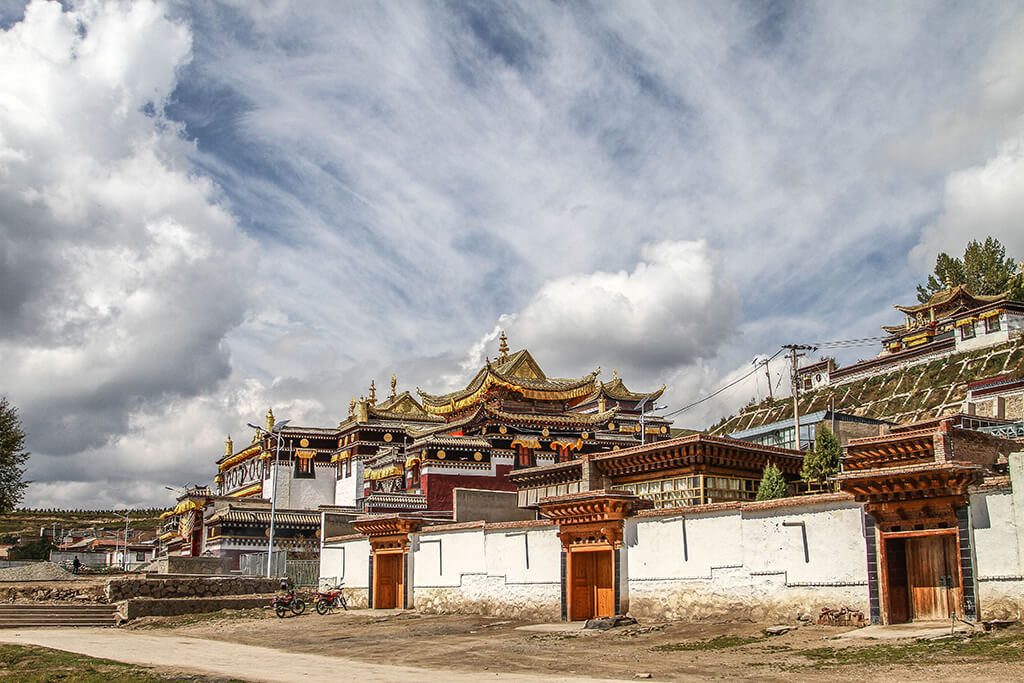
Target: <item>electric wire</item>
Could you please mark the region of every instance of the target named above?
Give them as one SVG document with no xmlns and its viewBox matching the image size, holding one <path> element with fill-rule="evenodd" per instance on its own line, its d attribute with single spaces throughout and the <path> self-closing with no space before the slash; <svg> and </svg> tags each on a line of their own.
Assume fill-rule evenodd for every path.
<svg viewBox="0 0 1024 683">
<path fill-rule="evenodd" d="M 674 416 L 686 411 L 718 395 L 748 378 L 755 373 L 760 371 L 761 366 L 767 364 L 782 353 L 783 349 L 780 348 L 774 355 L 757 364 L 754 368 L 735 380 L 725 385 L 708 395 L 683 407 L 661 416 L 665 418 Z"/>
</svg>

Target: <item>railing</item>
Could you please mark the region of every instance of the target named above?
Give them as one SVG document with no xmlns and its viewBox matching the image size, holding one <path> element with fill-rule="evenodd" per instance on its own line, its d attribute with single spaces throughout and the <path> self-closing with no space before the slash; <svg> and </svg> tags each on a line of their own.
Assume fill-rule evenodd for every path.
<svg viewBox="0 0 1024 683">
<path fill-rule="evenodd" d="M 319 560 L 288 560 L 286 564 L 287 568 L 287 575 L 292 584 L 297 587 L 312 587 L 318 585 L 320 564 Z"/>
<path fill-rule="evenodd" d="M 1001 437 L 1013 439 L 1019 439 L 1024 438 L 1024 421 L 1021 422 L 977 428 L 978 431 Z"/>
<path fill-rule="evenodd" d="M 401 493 L 374 493 L 365 499 L 364 504 L 367 509 L 382 508 L 395 508 L 415 510 L 423 510 L 427 509 L 427 502 L 425 496 L 421 494 Z"/>
</svg>

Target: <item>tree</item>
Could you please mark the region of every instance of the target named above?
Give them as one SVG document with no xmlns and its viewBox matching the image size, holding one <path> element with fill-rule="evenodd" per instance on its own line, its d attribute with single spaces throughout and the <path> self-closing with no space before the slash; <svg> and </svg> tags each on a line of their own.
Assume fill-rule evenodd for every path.
<svg viewBox="0 0 1024 683">
<path fill-rule="evenodd" d="M 926 284 L 917 286 L 918 302 L 925 303 L 936 293 L 946 289 L 951 285 L 966 285 L 971 292 L 977 295 L 989 295 L 1000 294 L 1008 290 L 1012 299 L 1019 300 L 1024 296 L 1024 273 L 1018 272 L 1016 260 L 1006 256 L 1005 248 L 998 239 L 988 236 L 983 243 L 975 240 L 968 243 L 962 259 L 952 257 L 945 253 L 941 253 L 937 256 L 934 274 L 928 277 Z"/>
<path fill-rule="evenodd" d="M 764 469 L 762 479 L 757 489 L 756 500 L 761 501 L 785 497 L 787 493 L 787 485 L 778 467 L 773 463 L 767 463 Z"/>
<path fill-rule="evenodd" d="M 7 513 L 13 510 L 22 499 L 24 489 L 30 482 L 22 480 L 25 470 L 23 466 L 30 454 L 24 450 L 25 433 L 23 429 L 15 407 L 10 405 L 5 397 L 0 396 L 0 513 Z"/>
<path fill-rule="evenodd" d="M 839 441 L 826 424 L 822 423 L 818 427 L 813 447 L 805 453 L 801 476 L 805 481 L 823 484 L 831 476 L 839 472 L 842 450 Z"/>
</svg>

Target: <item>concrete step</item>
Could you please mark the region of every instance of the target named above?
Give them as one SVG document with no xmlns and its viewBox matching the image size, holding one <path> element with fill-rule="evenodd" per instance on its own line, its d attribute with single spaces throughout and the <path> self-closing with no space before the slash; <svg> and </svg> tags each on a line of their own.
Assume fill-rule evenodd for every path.
<svg viewBox="0 0 1024 683">
<path fill-rule="evenodd" d="M 52 627 L 57 626 L 112 626 L 116 624 L 116 608 L 111 605 L 71 605 L 42 603 L 44 604 L 12 604 L 0 605 L 0 628 Z"/>
</svg>

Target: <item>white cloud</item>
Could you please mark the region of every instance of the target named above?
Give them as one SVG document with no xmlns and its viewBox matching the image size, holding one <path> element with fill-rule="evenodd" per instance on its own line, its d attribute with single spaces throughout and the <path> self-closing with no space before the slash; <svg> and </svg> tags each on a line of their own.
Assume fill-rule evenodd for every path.
<svg viewBox="0 0 1024 683">
<path fill-rule="evenodd" d="M 159 428 L 168 409 L 210 392 L 231 373 L 226 336 L 245 316 L 252 243 L 243 236 L 212 182 L 193 172 L 187 158 L 192 147 L 162 112 L 176 84 L 176 72 L 190 59 L 191 37 L 187 26 L 167 19 L 163 3 L 143 1 L 123 4 L 84 2 L 65 12 L 58 3 L 32 2 L 23 20 L 0 34 L 0 233 L 0 312 L 5 320 L 0 333 L 0 387 L 19 408 L 29 433 L 30 477 L 51 481 L 30 489 L 29 500 L 51 496 L 62 473 L 116 480 L 136 476 L 127 496 L 153 473 L 195 466 L 173 443 L 196 443 L 189 435 L 203 432 L 202 424 L 182 424 L 176 437 Z M 110 497 L 115 489 L 99 485 L 94 494 Z M 148 437 L 138 427 L 149 423 Z"/>
</svg>

